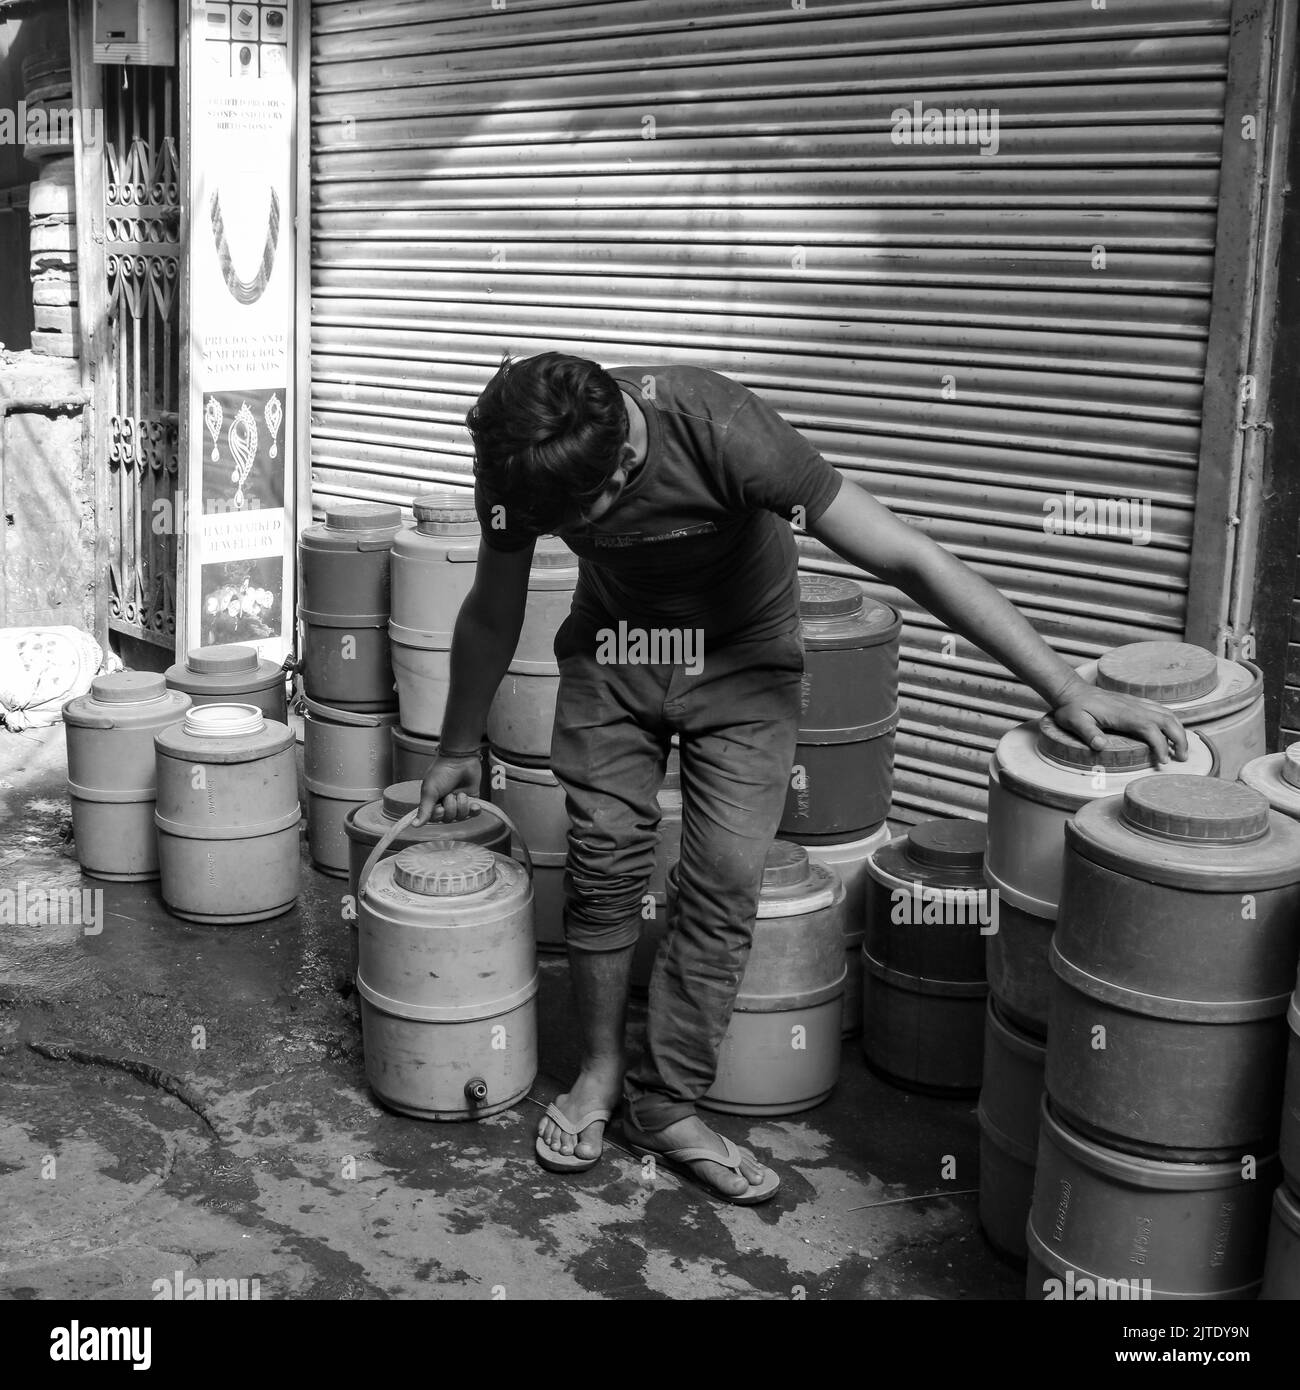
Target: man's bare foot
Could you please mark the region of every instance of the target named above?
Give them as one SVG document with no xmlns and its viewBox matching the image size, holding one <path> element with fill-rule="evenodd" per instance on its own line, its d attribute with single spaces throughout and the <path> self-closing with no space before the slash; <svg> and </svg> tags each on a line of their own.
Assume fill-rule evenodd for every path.
<svg viewBox="0 0 1300 1390">
<path fill-rule="evenodd" d="M 680 1149 L 699 1148 L 725 1156 L 722 1138 L 697 1116 L 689 1116 L 671 1124 L 664 1129 L 647 1133 L 638 1131 L 638 1143 L 645 1148 L 661 1152 Z M 769 1171 L 742 1150 L 740 1172 L 722 1164 L 703 1160 L 691 1161 L 689 1166 L 702 1182 L 729 1196 L 741 1196 L 750 1188 L 760 1184 Z"/>
<path fill-rule="evenodd" d="M 589 1064 L 582 1070 L 569 1092 L 557 1095 L 554 1105 L 571 1123 L 596 1110 L 613 1110 L 621 1097 L 624 1063 L 620 1060 L 615 1062 Z M 604 1121 L 595 1121 L 575 1136 L 563 1130 L 547 1116 L 539 1122 L 538 1135 L 542 1142 L 557 1153 L 587 1159 L 599 1158 L 603 1147 Z"/>
</svg>

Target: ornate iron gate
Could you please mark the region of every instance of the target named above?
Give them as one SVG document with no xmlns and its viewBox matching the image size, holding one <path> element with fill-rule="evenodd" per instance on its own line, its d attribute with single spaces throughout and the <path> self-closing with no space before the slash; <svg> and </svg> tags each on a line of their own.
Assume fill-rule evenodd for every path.
<svg viewBox="0 0 1300 1390">
<path fill-rule="evenodd" d="M 179 159 L 178 75 L 174 68 L 105 66 L 102 70 L 104 106 L 105 267 L 108 283 L 111 367 L 115 375 L 113 413 L 106 422 L 106 450 L 100 461 L 109 467 L 110 629 L 171 649 L 175 642 L 178 537 L 184 527 L 183 493 L 178 491 L 180 246 L 178 237 L 182 189 Z"/>
</svg>

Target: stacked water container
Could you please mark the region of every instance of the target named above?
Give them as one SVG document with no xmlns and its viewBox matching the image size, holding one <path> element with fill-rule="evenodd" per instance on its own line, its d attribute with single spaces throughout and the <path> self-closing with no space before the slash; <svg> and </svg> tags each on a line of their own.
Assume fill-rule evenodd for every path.
<svg viewBox="0 0 1300 1390">
<path fill-rule="evenodd" d="M 392 778 L 391 731 L 398 718 L 389 633 L 392 549 L 402 521 L 398 507 L 376 503 L 328 505 L 323 523 L 304 528 L 299 545 L 303 639 L 301 674 L 306 708 L 304 743 L 308 838 L 312 861 L 325 873 L 342 879 L 348 876 L 349 844 L 344 825 L 351 809 L 380 797 Z"/>
<path fill-rule="evenodd" d="M 1199 734 L 1217 755 L 1217 775 L 1234 780 L 1244 764 L 1265 753 L 1263 674 L 1254 663 L 1223 658 L 1190 643 L 1153 641 L 1123 645 L 1079 669 L 1079 675 L 1105 689 L 1153 701 L 1172 711 L 1186 727 Z"/>
<path fill-rule="evenodd" d="M 438 750 L 449 690 L 451 643 L 457 616 L 473 585 L 476 573 L 480 534 L 472 493 L 433 489 L 419 494 L 412 501 L 415 524 L 397 535 L 392 553 L 392 608 L 389 626 L 401 721 L 392 730 L 394 781 L 421 780 Z"/>
<path fill-rule="evenodd" d="M 798 739 L 790 788 L 777 836 L 805 847 L 812 862 L 834 869 L 846 888 L 844 921 L 847 973 L 843 1007 L 843 1036 L 851 1036 L 861 1029 L 863 986 L 861 947 L 864 939 L 869 858 L 890 839 L 886 821 L 891 803 L 894 741 L 898 720 L 898 658 L 901 618 L 891 606 L 868 599 L 856 581 L 830 576 L 801 575 L 799 610 L 805 660 Z"/>
<path fill-rule="evenodd" d="M 1033 1188 L 1052 978 L 1048 952 L 1061 901 L 1066 822 L 1081 808 L 1095 800 L 1118 796 L 1131 781 L 1151 775 L 1155 760 L 1147 743 L 1112 735 L 1101 750 L 1092 749 L 1046 716 L 1014 727 L 1001 738 L 990 765 L 985 879 L 996 895 L 997 931 L 986 937 L 987 971 L 990 994 L 980 1112 L 981 1138 L 980 1219 L 992 1244 L 1015 1259 L 1025 1258 L 1025 1222 Z M 1214 754 L 1195 733 L 1189 733 L 1188 761 L 1166 764 L 1163 771 L 1208 775 L 1214 768 Z"/>
<path fill-rule="evenodd" d="M 1129 1296 L 1163 1299 L 1249 1298 L 1261 1290 L 1270 1209 L 1280 1174 L 1277 1147 L 1292 991 L 1300 945 L 1300 825 L 1271 810 L 1265 797 L 1242 783 L 1177 773 L 1131 779 L 1120 794 L 1084 805 L 1067 825 L 1060 912 L 1049 952 L 1053 974 L 1038 1171 L 1028 1229 L 1028 1297 L 1042 1297 L 1050 1282 L 1125 1281 Z"/>
<path fill-rule="evenodd" d="M 1288 1056 L 1283 1101 L 1279 1150 L 1284 1179 L 1273 1195 L 1273 1210 L 1261 1299 L 1300 1299 L 1300 973 L 1288 1009 Z M 1241 782 L 1264 795 L 1273 811 L 1300 822 L 1300 742 L 1282 752 L 1253 759 L 1243 767 L 1239 775 Z"/>
<path fill-rule="evenodd" d="M 550 768 L 551 742 L 559 680 L 553 645 L 558 628 L 567 616 L 578 577 L 578 558 L 557 538 L 545 537 L 537 541 L 529 574 L 527 606 L 516 651 L 488 715 L 488 730 L 491 797 L 515 822 L 531 854 L 534 867 L 534 922 L 538 948 L 555 951 L 563 948 L 563 881 L 568 823 L 564 792 Z"/>
</svg>

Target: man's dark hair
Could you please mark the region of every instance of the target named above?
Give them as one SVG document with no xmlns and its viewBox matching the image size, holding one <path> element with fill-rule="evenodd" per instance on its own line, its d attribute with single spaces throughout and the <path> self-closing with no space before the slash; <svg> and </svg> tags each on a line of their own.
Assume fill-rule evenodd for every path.
<svg viewBox="0 0 1300 1390">
<path fill-rule="evenodd" d="M 619 387 L 609 373 L 593 361 L 550 351 L 518 362 L 505 353 L 503 363 L 465 416 L 475 449 L 475 473 L 494 500 L 506 506 L 509 525 L 547 535 L 578 520 L 583 507 L 596 499 L 617 470 L 627 434 L 627 419 Z"/>
</svg>

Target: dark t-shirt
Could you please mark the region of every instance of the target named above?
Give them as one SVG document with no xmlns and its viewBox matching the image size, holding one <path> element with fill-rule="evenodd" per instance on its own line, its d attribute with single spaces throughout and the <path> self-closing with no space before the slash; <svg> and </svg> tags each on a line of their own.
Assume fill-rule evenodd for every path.
<svg viewBox="0 0 1300 1390">
<path fill-rule="evenodd" d="M 843 480 L 813 445 L 750 390 L 715 372 L 693 367 L 643 367 L 610 368 L 614 380 L 640 405 L 648 430 L 647 455 L 611 509 L 596 522 L 563 530 L 559 536 L 581 559 L 574 609 L 597 623 L 622 620 L 644 627 L 701 628 L 708 641 L 760 638 L 791 630 L 797 623 L 797 552 L 789 521 L 813 524 L 835 498 Z M 479 482 L 475 500 L 486 543 L 497 550 L 517 550 L 534 541 L 533 534 L 493 524 L 495 499 Z"/>
</svg>

